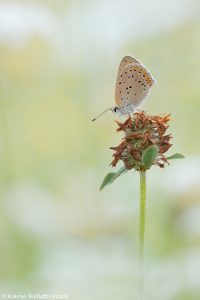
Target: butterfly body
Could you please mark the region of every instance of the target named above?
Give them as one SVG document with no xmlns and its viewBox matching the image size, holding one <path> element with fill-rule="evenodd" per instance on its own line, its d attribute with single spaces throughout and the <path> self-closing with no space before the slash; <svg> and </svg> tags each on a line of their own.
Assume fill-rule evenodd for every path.
<svg viewBox="0 0 200 300">
<path fill-rule="evenodd" d="M 148 95 L 152 86 L 155 84 L 155 81 L 150 73 L 144 65 L 134 58 L 129 56 L 125 56 L 122 60 L 119 67 L 116 84 L 115 93 L 115 99 L 117 107 L 116 113 L 120 114 L 125 115 L 132 113 L 138 109 L 143 103 L 145 99 Z"/>
<path fill-rule="evenodd" d="M 152 87 L 155 83 L 155 80 L 151 74 L 145 66 L 140 62 L 136 59 L 130 56 L 125 56 L 122 60 L 119 66 L 116 83 L 115 92 L 115 98 L 116 106 L 112 108 L 107 109 L 96 118 L 93 121 L 103 114 L 107 111 L 110 110 L 115 113 L 121 116 L 125 115 L 129 115 L 132 113 L 136 112 L 138 108 L 142 105 L 145 99 L 148 95 Z"/>
<path fill-rule="evenodd" d="M 119 115 L 119 116 L 128 115 L 134 112 L 135 110 L 136 112 L 136 107 L 132 104 L 130 103 L 123 106 L 124 107 L 120 107 L 114 106 L 116 107 L 111 108 L 111 111 Z"/>
</svg>

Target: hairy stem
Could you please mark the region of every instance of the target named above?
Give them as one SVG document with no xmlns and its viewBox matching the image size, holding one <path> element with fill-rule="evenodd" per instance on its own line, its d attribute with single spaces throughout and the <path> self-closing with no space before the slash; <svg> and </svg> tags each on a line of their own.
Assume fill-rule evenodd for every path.
<svg viewBox="0 0 200 300">
<path fill-rule="evenodd" d="M 145 272 L 144 267 L 144 252 L 145 232 L 145 227 L 146 207 L 146 172 L 141 171 L 140 174 L 140 210 L 139 229 L 139 246 L 140 266 L 140 299 L 143 300 L 144 300 L 145 295 L 144 282 Z"/>
</svg>

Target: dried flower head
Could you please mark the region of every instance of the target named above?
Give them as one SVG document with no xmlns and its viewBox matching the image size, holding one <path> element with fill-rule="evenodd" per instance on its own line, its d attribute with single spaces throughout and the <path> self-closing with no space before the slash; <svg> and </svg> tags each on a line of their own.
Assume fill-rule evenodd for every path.
<svg viewBox="0 0 200 300">
<path fill-rule="evenodd" d="M 162 168 L 168 161 L 165 155 L 166 152 L 172 145 L 170 141 L 172 137 L 171 134 L 166 134 L 166 131 L 169 127 L 168 123 L 170 119 L 170 114 L 164 115 L 148 115 L 145 111 L 140 111 L 127 118 L 125 122 L 123 123 L 116 121 L 118 125 L 117 131 L 123 131 L 124 135 L 121 142 L 118 146 L 109 148 L 115 151 L 113 155 L 114 157 L 112 162 L 112 166 L 116 166 L 119 160 L 122 160 L 127 170 L 134 169 L 140 171 L 144 171 L 148 169 L 153 165 L 156 165 Z"/>
<path fill-rule="evenodd" d="M 121 143 L 115 147 L 111 147 L 110 149 L 114 150 L 113 158 L 111 165 L 115 167 L 120 160 L 123 162 L 124 166 L 117 171 L 108 173 L 104 178 L 100 187 L 100 191 L 106 186 L 112 183 L 120 176 L 129 170 L 134 169 L 142 173 L 151 168 L 152 165 L 156 165 L 162 168 L 167 164 L 169 160 L 184 158 L 184 155 L 177 153 L 166 157 L 165 154 L 172 145 L 170 142 L 172 138 L 172 134 L 165 134 L 169 126 L 168 123 L 170 120 L 170 114 L 160 115 L 150 115 L 143 111 L 139 111 L 130 116 L 123 122 L 115 121 L 118 125 L 117 131 L 123 131 L 123 137 Z"/>
</svg>

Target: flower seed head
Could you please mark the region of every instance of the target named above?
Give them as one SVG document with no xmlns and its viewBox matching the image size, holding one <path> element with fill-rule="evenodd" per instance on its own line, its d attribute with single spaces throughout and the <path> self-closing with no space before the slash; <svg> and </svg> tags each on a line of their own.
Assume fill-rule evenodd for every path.
<svg viewBox="0 0 200 300">
<path fill-rule="evenodd" d="M 123 137 L 121 142 L 118 146 L 109 148 L 115 151 L 113 155 L 114 159 L 111 163 L 115 167 L 119 160 L 122 160 L 124 164 L 127 169 L 134 169 L 140 171 L 144 171 L 148 169 L 153 165 L 156 165 L 162 168 L 168 163 L 167 159 L 164 154 L 172 145 L 170 141 L 172 137 L 171 134 L 166 134 L 166 131 L 169 127 L 168 123 L 170 119 L 170 114 L 164 115 L 149 115 L 143 111 L 139 111 L 141 112 L 134 113 L 132 117 L 130 115 L 123 123 L 116 121 L 118 125 L 117 131 L 123 131 Z"/>
</svg>

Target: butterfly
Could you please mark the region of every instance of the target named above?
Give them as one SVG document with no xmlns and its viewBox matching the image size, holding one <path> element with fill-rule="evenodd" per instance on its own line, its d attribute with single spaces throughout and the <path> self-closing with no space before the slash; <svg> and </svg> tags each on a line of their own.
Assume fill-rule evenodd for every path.
<svg viewBox="0 0 200 300">
<path fill-rule="evenodd" d="M 119 115 L 129 115 L 137 110 L 143 103 L 145 99 L 148 95 L 151 89 L 156 82 L 152 75 L 144 65 L 138 60 L 130 56 L 125 56 L 122 60 L 119 66 L 116 83 L 115 92 L 115 98 L 116 106 L 112 108 L 107 109 L 96 118 L 91 121 L 94 121 L 103 114 L 107 111 L 110 110 L 115 113 Z"/>
</svg>

